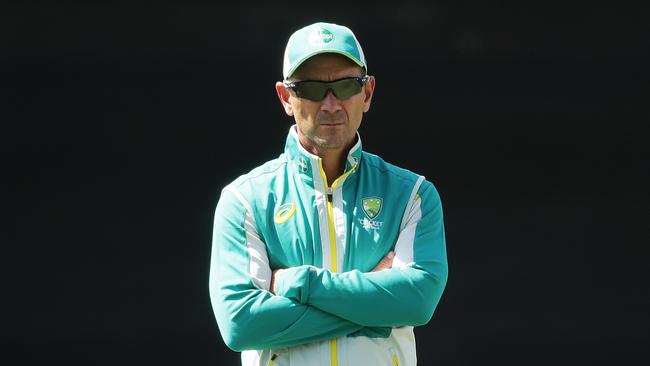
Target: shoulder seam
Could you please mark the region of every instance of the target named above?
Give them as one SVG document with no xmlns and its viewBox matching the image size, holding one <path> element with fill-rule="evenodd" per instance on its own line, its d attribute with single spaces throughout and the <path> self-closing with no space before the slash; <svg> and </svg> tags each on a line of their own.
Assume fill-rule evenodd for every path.
<svg viewBox="0 0 650 366">
<path fill-rule="evenodd" d="M 229 185 L 223 188 L 224 191 L 228 191 L 232 193 L 242 205 L 244 208 L 249 214 L 252 213 L 252 209 L 249 202 L 246 199 L 236 188 L 231 186 L 232 185 Z"/>
<path fill-rule="evenodd" d="M 241 176 L 239 177 L 243 179 L 236 185 L 238 186 L 246 182 L 264 175 L 273 173 L 280 169 L 288 163 L 286 159 L 283 160 L 285 161 L 280 162 L 276 167 L 271 170 L 264 171 L 258 172 L 258 173 L 254 175 L 248 176 L 252 171 L 248 173 Z M 236 183 L 234 182 L 238 180 L 237 179 L 231 183 Z"/>
<path fill-rule="evenodd" d="M 420 178 L 418 177 L 423 177 L 422 175 L 411 171 L 407 171 L 414 175 L 414 177 L 409 177 L 405 175 L 407 174 L 401 174 L 381 167 L 370 162 L 372 161 L 366 159 L 365 163 L 369 165 L 369 166 L 373 168 L 381 171 L 390 173 L 395 176 L 407 181 L 411 181 L 412 180 L 416 181 Z M 397 166 L 386 162 L 386 164 L 389 164 L 395 166 L 396 168 L 406 170 L 406 169 Z"/>
</svg>

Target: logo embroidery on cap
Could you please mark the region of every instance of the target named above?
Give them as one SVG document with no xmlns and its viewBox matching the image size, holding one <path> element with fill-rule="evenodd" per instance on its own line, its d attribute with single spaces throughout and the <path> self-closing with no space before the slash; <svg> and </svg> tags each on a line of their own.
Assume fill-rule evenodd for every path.
<svg viewBox="0 0 650 366">
<path fill-rule="evenodd" d="M 295 212 L 296 208 L 296 204 L 294 203 L 288 203 L 280 206 L 279 206 L 274 218 L 275 223 L 280 224 L 284 223 L 285 222 L 291 217 L 292 217 Z"/>
<path fill-rule="evenodd" d="M 328 30 L 322 27 L 318 27 L 313 30 L 309 35 L 308 40 L 310 44 L 319 46 L 324 44 L 329 43 L 334 40 L 334 34 Z"/>
</svg>

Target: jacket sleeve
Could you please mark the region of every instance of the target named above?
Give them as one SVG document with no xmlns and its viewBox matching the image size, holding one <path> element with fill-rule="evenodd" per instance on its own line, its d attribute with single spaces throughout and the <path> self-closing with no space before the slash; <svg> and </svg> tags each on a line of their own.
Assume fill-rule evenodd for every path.
<svg viewBox="0 0 650 366">
<path fill-rule="evenodd" d="M 430 320 L 441 297 L 447 281 L 448 271 L 442 209 L 439 195 L 431 183 L 425 180 L 420 186 L 415 187 L 403 218 L 395 248 L 396 255 L 393 261 L 393 268 L 377 272 L 364 273 L 357 270 L 339 273 L 308 266 L 293 267 L 276 274 L 276 293 L 364 326 L 416 326 L 425 324 Z"/>
<path fill-rule="evenodd" d="M 275 296 L 268 292 L 271 272 L 265 246 L 257 232 L 250 206 L 237 190 L 226 188 L 222 193 L 215 212 L 212 250 L 209 283 L 210 296 L 213 309 L 219 329 L 226 345 L 234 350 L 282 348 L 322 340 L 330 339 L 364 330 L 362 326 L 285 297 Z"/>
</svg>

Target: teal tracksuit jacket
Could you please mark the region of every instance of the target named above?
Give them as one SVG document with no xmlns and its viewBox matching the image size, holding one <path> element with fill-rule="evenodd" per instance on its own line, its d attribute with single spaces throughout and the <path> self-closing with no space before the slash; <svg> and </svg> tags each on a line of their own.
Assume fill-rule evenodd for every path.
<svg viewBox="0 0 650 366">
<path fill-rule="evenodd" d="M 416 365 L 414 326 L 424 325 L 430 320 L 446 285 L 448 271 L 442 209 L 439 196 L 433 185 L 423 177 L 385 162 L 375 155 L 362 151 L 360 136 L 348 155 L 344 174 L 328 186 L 320 158 L 309 153 L 300 145 L 294 125 L 289 131 L 284 154 L 240 177 L 223 189 L 215 212 L 209 286 L 212 304 L 219 329 L 227 346 L 242 353 L 242 365 Z M 369 273 L 391 249 L 396 253 L 391 269 Z M 276 277 L 276 296 L 269 291 L 272 269 L 287 268 Z"/>
</svg>

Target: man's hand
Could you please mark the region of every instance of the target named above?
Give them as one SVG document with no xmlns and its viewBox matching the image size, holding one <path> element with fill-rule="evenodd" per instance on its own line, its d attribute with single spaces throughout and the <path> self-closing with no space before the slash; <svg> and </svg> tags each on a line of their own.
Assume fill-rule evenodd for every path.
<svg viewBox="0 0 650 366">
<path fill-rule="evenodd" d="M 393 259 L 395 254 L 392 250 L 387 255 L 380 260 L 380 262 L 369 272 L 375 272 L 384 270 L 392 268 Z M 275 280 L 278 273 L 285 269 L 276 269 L 272 271 L 272 276 L 270 286 L 270 292 L 275 295 L 276 291 L 275 286 L 276 282 Z"/>
<path fill-rule="evenodd" d="M 270 292 L 275 295 L 276 293 L 275 285 L 276 283 L 275 279 L 277 274 L 285 269 L 276 269 L 272 271 L 272 276 L 270 286 Z"/>
<path fill-rule="evenodd" d="M 375 272 L 384 270 L 392 268 L 393 259 L 395 255 L 394 251 L 390 251 L 385 257 L 381 259 L 379 263 L 371 270 L 371 272 Z"/>
</svg>

